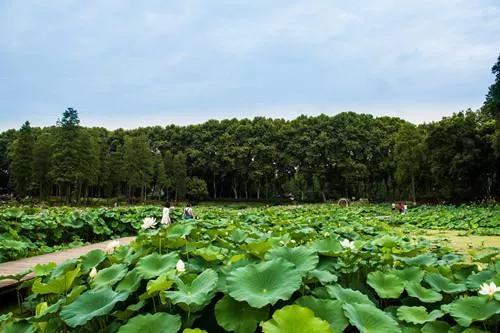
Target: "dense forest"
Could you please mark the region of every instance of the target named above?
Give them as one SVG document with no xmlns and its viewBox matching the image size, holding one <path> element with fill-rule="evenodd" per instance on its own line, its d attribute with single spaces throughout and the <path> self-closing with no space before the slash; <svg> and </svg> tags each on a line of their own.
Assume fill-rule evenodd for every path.
<svg viewBox="0 0 500 333">
<path fill-rule="evenodd" d="M 103 128 L 87 128 L 80 126 L 77 110 L 68 108 L 54 127 L 32 128 L 28 121 L 18 130 L 10 130 L 0 133 L 0 189 L 5 193 L 13 192 L 20 199 L 30 196 L 42 199 L 57 196 L 70 203 L 90 198 L 166 199 L 170 200 L 185 199 L 223 198 L 260 200 L 291 196 L 301 201 L 322 201 L 342 197 L 368 198 L 375 201 L 402 199 L 424 201 L 475 201 L 499 198 L 500 117 L 500 55 L 492 70 L 496 80 L 489 88 L 484 105 L 480 110 L 459 112 L 437 122 L 415 125 L 395 117 L 377 117 L 349 112 L 332 116 L 322 115 L 314 117 L 302 116 L 292 120 L 261 118 L 247 119 L 211 120 L 199 125 L 156 127 L 109 131 Z"/>
</svg>

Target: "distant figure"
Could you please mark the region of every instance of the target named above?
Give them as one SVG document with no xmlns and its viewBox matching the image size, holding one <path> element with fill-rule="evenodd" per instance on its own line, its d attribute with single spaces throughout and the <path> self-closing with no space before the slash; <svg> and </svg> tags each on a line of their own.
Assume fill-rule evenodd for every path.
<svg viewBox="0 0 500 333">
<path fill-rule="evenodd" d="M 407 210 L 407 206 L 403 203 L 405 202 L 397 202 L 392 204 L 392 211 L 397 210 L 401 213 L 405 213 L 406 212 L 405 209 Z"/>
<path fill-rule="evenodd" d="M 163 213 L 161 221 L 161 224 L 168 225 L 171 223 L 170 216 L 169 217 L 170 207 L 170 202 L 166 202 L 164 205 L 163 209 Z"/>
<path fill-rule="evenodd" d="M 184 210 L 183 218 L 186 219 L 195 219 L 196 217 L 192 209 L 191 204 L 190 202 L 189 202 Z"/>
<path fill-rule="evenodd" d="M 349 205 L 349 200 L 346 198 L 341 198 L 340 200 L 339 198 L 338 205 L 343 208 L 347 208 Z"/>
</svg>

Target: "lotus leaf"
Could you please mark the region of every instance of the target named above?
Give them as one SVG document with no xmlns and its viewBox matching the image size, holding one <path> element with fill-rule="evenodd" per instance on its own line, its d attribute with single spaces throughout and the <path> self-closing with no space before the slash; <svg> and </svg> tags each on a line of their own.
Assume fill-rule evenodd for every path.
<svg viewBox="0 0 500 333">
<path fill-rule="evenodd" d="M 255 308 L 261 308 L 268 304 L 274 305 L 279 300 L 287 300 L 301 286 L 301 277 L 299 272 L 295 270 L 293 265 L 281 259 L 274 259 L 274 260 L 262 262 L 257 264 L 250 264 L 232 271 L 227 278 L 227 288 L 230 296 L 239 301 L 245 301 Z"/>
<path fill-rule="evenodd" d="M 174 315 L 166 313 L 157 313 L 153 314 L 139 315 L 132 318 L 124 325 L 119 328 L 118 333 L 177 333 L 181 327 L 181 317 L 178 315 Z"/>
<path fill-rule="evenodd" d="M 430 313 L 427 313 L 427 308 L 420 306 L 414 307 L 406 306 L 402 306 L 398 308 L 397 313 L 398 319 L 411 323 L 416 324 L 422 324 L 431 321 L 433 321 L 443 316 L 445 314 L 439 310 L 435 310 Z"/>
<path fill-rule="evenodd" d="M 419 283 L 421 282 L 423 278 L 425 273 L 422 269 L 418 267 L 413 266 L 400 270 L 393 270 L 390 272 L 396 275 L 400 278 L 400 279 L 404 281 L 405 285 L 406 285 L 413 282 L 415 283 Z"/>
<path fill-rule="evenodd" d="M 369 299 L 367 295 L 364 294 L 359 291 L 350 289 L 349 288 L 345 289 L 338 285 L 331 285 L 327 287 L 327 291 L 330 296 L 343 302 L 343 303 L 352 304 L 356 303 L 363 304 L 373 305 L 373 302 Z"/>
<path fill-rule="evenodd" d="M 74 281 L 80 272 L 80 266 L 78 266 L 73 270 L 68 272 L 63 275 L 56 278 L 50 280 L 46 285 L 41 282 L 41 278 L 37 278 L 33 284 L 32 288 L 34 292 L 41 294 L 63 294 L 70 290 L 72 286 Z"/>
<path fill-rule="evenodd" d="M 99 249 L 95 249 L 91 251 L 80 257 L 81 261 L 82 272 L 86 273 L 87 272 L 88 272 L 93 268 L 98 266 L 106 257 L 106 253 L 103 251 Z"/>
<path fill-rule="evenodd" d="M 426 253 L 426 254 L 422 254 L 414 257 L 399 257 L 395 256 L 395 258 L 411 266 L 430 266 L 436 263 L 437 259 L 434 253 Z"/>
<path fill-rule="evenodd" d="M 171 226 L 168 230 L 167 237 L 171 239 L 180 239 L 180 238 L 189 236 L 191 232 L 195 227 L 192 223 L 178 223 Z"/>
<path fill-rule="evenodd" d="M 265 307 L 258 309 L 250 307 L 246 302 L 239 302 L 226 295 L 215 304 L 215 314 L 218 324 L 226 330 L 238 333 L 252 333 L 256 330 L 258 323 L 268 318 L 269 312 L 269 308 Z"/>
<path fill-rule="evenodd" d="M 355 303 L 357 304 L 344 304 L 343 306 L 345 313 L 351 324 L 358 328 L 361 333 L 400 333 L 402 332 L 397 322 L 392 317 L 373 305 Z"/>
<path fill-rule="evenodd" d="M 174 281 L 168 279 L 166 275 L 160 275 L 156 280 L 152 280 L 148 281 L 147 287 L 146 289 L 148 296 L 150 296 L 156 294 L 161 291 L 164 291 L 168 289 L 173 285 Z"/>
<path fill-rule="evenodd" d="M 496 275 L 494 271 L 485 270 L 487 271 L 482 271 L 478 273 L 471 274 L 466 280 L 466 284 L 469 289 L 475 290 L 480 289 L 482 284 L 488 281 L 494 276 Z"/>
<path fill-rule="evenodd" d="M 32 333 L 36 332 L 36 328 L 30 323 L 24 320 L 16 322 L 14 322 L 9 324 L 5 327 L 3 328 L 1 332 L 4 333 Z"/>
<path fill-rule="evenodd" d="M 297 304 L 310 309 L 313 311 L 315 316 L 328 322 L 329 322 L 333 332 L 343 332 L 349 324 L 347 319 L 344 314 L 343 307 L 342 309 L 343 302 L 339 300 L 319 299 L 315 298 L 311 296 L 306 296 L 299 298 L 296 302 Z"/>
<path fill-rule="evenodd" d="M 33 271 L 38 277 L 42 276 L 46 276 L 50 275 L 53 269 L 57 266 L 54 262 L 49 262 L 51 263 L 43 264 L 37 264 L 33 269 Z"/>
<path fill-rule="evenodd" d="M 458 299 L 451 304 L 448 309 L 450 314 L 461 326 L 466 327 L 470 326 L 473 321 L 482 321 L 487 319 L 496 314 L 500 313 L 500 302 L 495 300 L 486 298 L 486 297 L 473 296 Z"/>
<path fill-rule="evenodd" d="M 318 255 L 313 250 L 308 248 L 304 246 L 298 246 L 300 247 L 290 248 L 285 247 L 281 248 L 275 248 L 266 253 L 266 260 L 271 260 L 275 258 L 280 258 L 294 265 L 296 270 L 297 270 L 303 275 L 308 272 L 314 269 L 318 263 L 319 259 Z"/>
<path fill-rule="evenodd" d="M 71 327 L 75 327 L 80 326 L 97 317 L 110 313 L 116 303 L 126 300 L 129 295 L 127 292 L 116 292 L 108 287 L 102 287 L 104 288 L 95 289 L 88 291 L 79 296 L 74 302 L 66 306 L 64 306 L 60 314 L 61 317 L 64 322 Z"/>
<path fill-rule="evenodd" d="M 367 277 L 367 282 L 377 293 L 381 298 L 399 298 L 402 293 L 404 289 L 405 285 L 404 281 L 400 279 L 397 275 L 390 273 L 384 273 L 380 271 L 376 271 L 374 272 L 370 272 Z"/>
<path fill-rule="evenodd" d="M 125 277 L 120 281 L 116 287 L 116 291 L 127 291 L 131 293 L 136 291 L 139 288 L 140 284 L 142 278 L 137 271 L 137 269 L 132 269 L 134 270 L 129 271 Z"/>
<path fill-rule="evenodd" d="M 258 258 L 262 259 L 264 258 L 267 251 L 272 248 L 272 244 L 266 241 L 253 241 L 253 242 L 246 244 L 240 245 L 241 249 Z"/>
<path fill-rule="evenodd" d="M 315 317 L 313 311 L 307 308 L 296 305 L 288 305 L 276 311 L 273 315 L 272 319 L 266 322 L 261 323 L 262 331 L 265 333 L 302 333 L 306 332 L 325 333 L 331 333 L 332 331 L 327 321 Z"/>
<path fill-rule="evenodd" d="M 421 329 L 421 333 L 448 333 L 450 328 L 449 324 L 443 321 L 432 321 L 434 322 L 429 322 L 424 325 Z"/>
<path fill-rule="evenodd" d="M 102 286 L 112 286 L 118 282 L 122 280 L 127 273 L 127 266 L 124 264 L 115 264 L 107 268 L 100 270 L 94 278 L 93 283 L 94 289 Z"/>
<path fill-rule="evenodd" d="M 190 328 L 186 328 L 188 329 L 184 329 L 182 333 L 208 333 L 207 331 L 199 329 L 199 328 L 192 329 Z"/>
<path fill-rule="evenodd" d="M 425 303 L 434 303 L 442 300 L 443 296 L 439 293 L 431 289 L 424 288 L 420 283 L 418 283 L 412 282 L 405 287 L 407 292 L 409 296 L 417 298 L 421 301 Z"/>
<path fill-rule="evenodd" d="M 432 272 L 425 275 L 425 280 L 434 290 L 439 291 L 443 291 L 447 293 L 456 293 L 465 291 L 468 288 L 463 284 L 459 284 L 455 283 L 438 273 Z"/>
<path fill-rule="evenodd" d="M 175 269 L 176 264 L 179 259 L 177 253 L 172 253 L 161 255 L 157 253 L 154 253 L 141 258 L 138 262 L 136 266 L 137 271 L 142 278 L 149 279 L 154 278 L 161 275 L 166 273 L 171 270 Z"/>
<path fill-rule="evenodd" d="M 196 305 L 200 306 L 204 304 L 212 298 L 214 290 L 216 286 L 218 277 L 216 272 L 211 269 L 207 269 L 195 278 L 190 285 L 186 285 L 182 280 L 178 279 L 175 282 L 178 290 L 166 291 L 162 293 L 167 297 L 171 299 L 174 304 L 182 303 L 188 306 L 192 305 Z"/>
<path fill-rule="evenodd" d="M 195 249 L 197 250 L 193 251 L 193 255 L 199 256 L 203 258 L 205 260 L 209 262 L 212 261 L 218 261 L 223 260 L 225 256 L 221 253 L 221 249 L 214 246 L 208 246 L 210 247 L 206 247 L 199 249 Z"/>
<path fill-rule="evenodd" d="M 324 270 L 313 270 L 308 272 L 308 278 L 312 278 L 317 279 L 319 282 L 323 283 L 336 282 L 338 279 L 338 277 L 328 271 Z"/>
<path fill-rule="evenodd" d="M 324 240 L 319 240 L 315 241 L 312 245 L 312 249 L 323 255 L 330 256 L 334 256 L 339 254 L 345 250 L 341 246 L 339 238 L 335 237 L 332 237 Z"/>
</svg>

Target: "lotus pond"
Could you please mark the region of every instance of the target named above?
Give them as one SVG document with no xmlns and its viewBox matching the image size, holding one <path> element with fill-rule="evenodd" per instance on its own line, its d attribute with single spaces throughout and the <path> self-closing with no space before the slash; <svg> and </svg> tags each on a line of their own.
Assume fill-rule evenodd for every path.
<svg viewBox="0 0 500 333">
<path fill-rule="evenodd" d="M 498 208 L 461 207 L 448 209 L 423 207 L 412 210 L 406 215 L 394 215 L 385 206 L 361 206 L 342 210 L 327 204 L 243 209 L 198 207 L 199 220 L 180 220 L 177 211 L 170 226 L 158 225 L 142 231 L 143 218 L 159 218 L 162 210 L 157 207 L 75 210 L 44 210 L 44 218 L 32 218 L 41 212 L 24 208 L 8 208 L 1 212 L 9 232 L 3 227 L 2 236 L 17 242 L 44 242 L 48 247 L 61 245 L 61 240 L 95 241 L 115 236 L 138 234 L 131 246 L 116 246 L 107 251 L 95 250 L 77 259 L 69 260 L 58 266 L 50 263 L 34 267 L 36 278 L 20 285 L 20 294 L 24 296 L 18 310 L 0 315 L 0 332 L 263 332 L 267 333 L 324 332 L 499 332 L 500 317 L 500 264 L 498 249 L 483 249 L 466 260 L 453 250 L 421 237 L 410 236 L 417 227 L 456 229 L 482 233 L 498 234 Z M 25 252 L 2 252 L 4 258 L 34 254 L 35 249 Z M 33 225 L 31 229 L 24 227 L 25 219 Z M 50 232 L 58 229 L 57 236 Z"/>
</svg>

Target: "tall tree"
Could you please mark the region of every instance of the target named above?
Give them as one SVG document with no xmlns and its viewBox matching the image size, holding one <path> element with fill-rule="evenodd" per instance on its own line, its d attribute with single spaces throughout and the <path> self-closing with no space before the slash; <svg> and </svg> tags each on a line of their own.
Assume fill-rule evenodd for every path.
<svg viewBox="0 0 500 333">
<path fill-rule="evenodd" d="M 29 190 L 31 185 L 32 178 L 33 152 L 34 140 L 30 124 L 27 120 L 22 126 L 15 141 L 13 142 L 10 153 L 11 164 L 10 167 L 12 180 L 15 186 L 15 190 L 18 197 L 25 197 Z"/>
<path fill-rule="evenodd" d="M 51 129 L 45 129 L 37 138 L 33 148 L 33 172 L 34 182 L 37 186 L 40 199 L 46 198 L 51 192 L 51 179 L 49 174 L 51 166 L 51 157 L 53 153 L 54 137 Z"/>
<path fill-rule="evenodd" d="M 141 200 L 145 200 L 146 198 L 147 187 L 152 178 L 153 170 L 153 160 L 154 156 L 149 147 L 147 137 L 143 135 L 144 136 L 125 137 L 125 141 L 123 149 L 124 151 L 124 165 L 125 177 L 128 187 L 128 194 L 130 198 L 133 194 L 133 191 L 140 186 Z"/>
<path fill-rule="evenodd" d="M 176 201 L 180 199 L 185 198 L 186 192 L 186 180 L 187 174 L 186 155 L 183 153 L 178 153 L 174 156 L 172 165 L 173 171 L 173 183 L 175 191 L 175 199 Z"/>
</svg>

